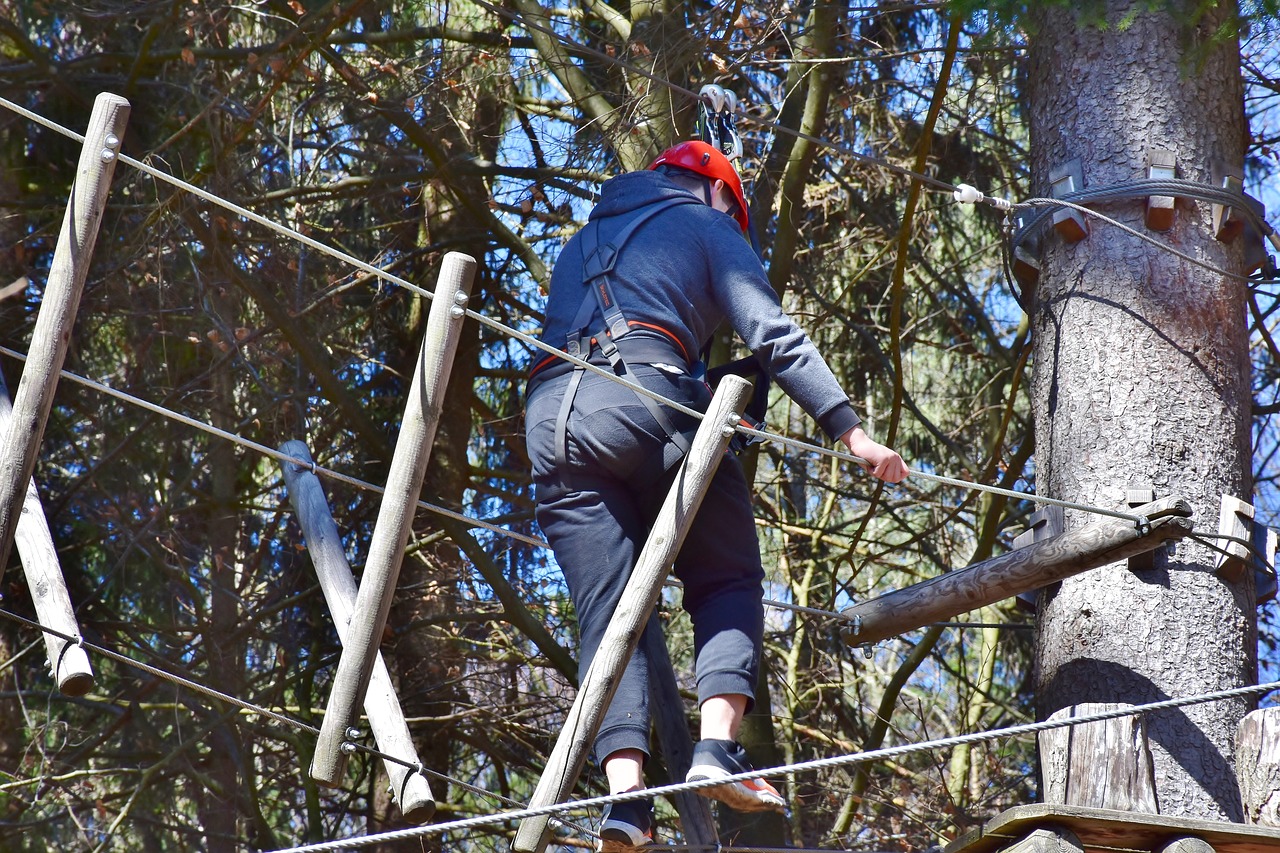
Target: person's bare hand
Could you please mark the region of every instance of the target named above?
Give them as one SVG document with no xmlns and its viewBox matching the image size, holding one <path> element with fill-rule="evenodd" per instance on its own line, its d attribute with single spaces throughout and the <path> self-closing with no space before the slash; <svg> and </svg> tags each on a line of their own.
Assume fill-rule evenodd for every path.
<svg viewBox="0 0 1280 853">
<path fill-rule="evenodd" d="M 842 436 L 841 440 L 852 454 L 865 460 L 864 470 L 881 480 L 890 483 L 898 483 L 905 479 L 910 473 L 905 463 L 896 451 L 871 439 L 859 426 Z"/>
</svg>

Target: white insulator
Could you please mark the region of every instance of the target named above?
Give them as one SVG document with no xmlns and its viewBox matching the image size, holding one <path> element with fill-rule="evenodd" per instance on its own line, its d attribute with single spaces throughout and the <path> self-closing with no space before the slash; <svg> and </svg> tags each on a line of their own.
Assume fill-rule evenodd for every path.
<svg viewBox="0 0 1280 853">
<path fill-rule="evenodd" d="M 974 187 L 967 184 L 959 184 L 955 189 L 953 193 L 954 198 L 957 202 L 965 204 L 975 204 L 985 199 L 984 194 Z"/>
</svg>

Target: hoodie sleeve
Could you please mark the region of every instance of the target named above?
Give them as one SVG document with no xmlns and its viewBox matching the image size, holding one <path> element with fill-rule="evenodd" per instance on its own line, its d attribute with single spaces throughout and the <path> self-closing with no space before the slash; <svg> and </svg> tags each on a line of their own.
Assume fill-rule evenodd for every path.
<svg viewBox="0 0 1280 853">
<path fill-rule="evenodd" d="M 785 313 L 754 252 L 734 229 L 731 220 L 726 219 L 724 228 L 711 229 L 704 234 L 707 244 L 708 275 L 716 298 L 733 327 L 783 390 L 815 419 L 829 437 L 837 438 L 859 424 L 860 420 L 831 370 L 805 332 Z"/>
</svg>

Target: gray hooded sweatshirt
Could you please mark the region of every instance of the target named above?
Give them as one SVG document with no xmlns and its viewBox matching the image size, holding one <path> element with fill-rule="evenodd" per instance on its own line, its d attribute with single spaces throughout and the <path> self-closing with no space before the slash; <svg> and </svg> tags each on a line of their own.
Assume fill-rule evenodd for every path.
<svg viewBox="0 0 1280 853">
<path fill-rule="evenodd" d="M 676 205 L 661 212 L 636 230 L 623 248 L 610 279 L 615 297 L 631 328 L 626 338 L 645 336 L 669 343 L 673 362 L 691 370 L 701 348 L 725 318 L 782 389 L 811 415 L 831 438 L 837 438 L 860 423 L 847 396 L 807 335 L 784 313 L 759 260 L 732 217 L 703 204 L 695 195 L 655 171 L 636 171 L 612 178 L 603 185 L 601 200 L 588 217 L 599 224 L 599 242 L 606 245 L 638 210 L 666 198 L 693 198 L 700 203 Z M 562 349 L 584 299 L 594 299 L 583 279 L 582 234 L 567 242 L 553 270 L 542 341 Z M 549 356 L 535 364 L 532 385 L 567 371 L 567 363 Z M 598 308 L 587 328 L 592 335 L 604 327 Z"/>
</svg>

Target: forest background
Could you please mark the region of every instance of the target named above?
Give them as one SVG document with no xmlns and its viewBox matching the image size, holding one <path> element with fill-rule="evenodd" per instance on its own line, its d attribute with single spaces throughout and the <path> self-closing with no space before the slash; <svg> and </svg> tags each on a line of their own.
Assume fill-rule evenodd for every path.
<svg viewBox="0 0 1280 853">
<path fill-rule="evenodd" d="M 742 98 L 748 194 L 770 280 L 849 390 L 872 433 L 922 470 L 1034 492 L 1027 292 L 1006 274 L 1007 221 L 904 178 L 904 168 L 1015 200 L 1048 192 L 1030 181 L 1026 119 L 1026 30 L 1018 9 L 926 2 L 568 3 L 259 0 L 9 1 L 0 4 L 0 96 L 81 133 L 96 93 L 110 90 L 132 102 L 123 153 L 429 290 L 446 251 L 463 251 L 480 261 L 470 308 L 530 333 L 538 329 L 547 276 L 562 243 L 580 227 L 601 182 L 692 133 L 698 87 L 717 81 Z M 265 447 L 301 438 L 321 465 L 346 476 L 325 484 L 353 566 L 361 566 L 380 499 L 369 485 L 384 483 L 428 304 L 420 296 L 124 164 L 118 166 L 66 368 Z M 274 458 L 65 379 L 46 434 L 36 475 L 83 632 L 92 642 L 318 726 L 339 647 Z M 423 499 L 524 535 L 519 541 L 430 512 L 419 512 L 384 645 L 425 766 L 466 785 L 433 780 L 440 820 L 491 813 L 528 797 L 573 695 L 574 617 L 552 557 L 538 546 L 522 432 L 522 381 L 534 352 L 472 321 L 465 327 Z M 311 736 L 100 657 L 94 691 L 71 700 L 53 686 L 37 632 L 0 619 L 0 848 L 7 850 L 265 850 L 400 826 L 379 763 L 354 759 L 341 789 L 319 789 L 308 777 Z M 762 700 L 743 735 L 761 767 L 1032 721 L 1031 616 L 1010 601 L 863 651 L 846 646 L 834 618 L 770 608 Z M 770 600 L 830 611 L 1007 550 L 1035 505 L 916 479 L 888 489 L 830 458 L 769 442 L 749 454 Z M 1028 737 L 785 779 L 790 816 L 727 824 L 727 839 L 872 850 L 927 849 L 1007 806 L 1033 801 L 1037 787 L 1034 743 Z M 0 107 L 0 370 L 16 388 L 80 148 L 63 134 Z M 1250 130 L 1244 188 L 1273 204 L 1280 138 L 1280 24 L 1262 7 L 1246 6 L 1241 25 L 1211 35 L 1239 42 Z M 1251 286 L 1255 489 L 1263 522 L 1276 516 L 1280 351 L 1273 340 L 1276 285 Z M 682 687 L 691 688 L 689 629 L 673 590 L 661 610 Z M 378 849 L 500 850 L 509 825 Z M 770 431 L 814 441 L 815 424 L 780 396 L 769 411 Z M 4 611 L 34 616 L 16 557 L 3 580 Z M 1272 603 L 1260 609 L 1263 673 L 1278 671 Z M 1096 26 L 1128 25 L 1085 2 Z M 674 813 L 660 805 L 661 832 L 676 835 Z M 740 354 L 728 337 L 715 341 L 718 359 Z M 587 773 L 578 792 L 600 793 L 599 773 Z"/>
</svg>

